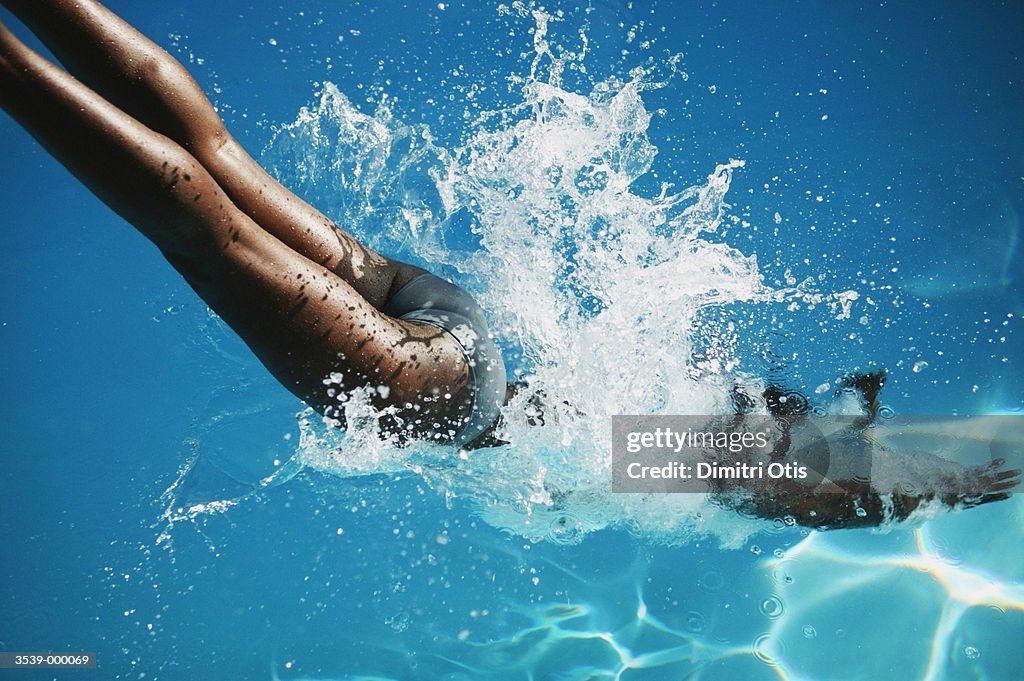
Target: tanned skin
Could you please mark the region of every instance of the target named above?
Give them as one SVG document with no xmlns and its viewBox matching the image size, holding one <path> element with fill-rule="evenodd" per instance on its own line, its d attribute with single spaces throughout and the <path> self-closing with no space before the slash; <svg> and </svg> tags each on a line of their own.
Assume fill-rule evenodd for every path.
<svg viewBox="0 0 1024 681">
<path fill-rule="evenodd" d="M 208 99 L 179 61 L 94 0 L 3 0 L 2 4 L 26 24 L 60 60 L 67 72 L 34 52 L 0 23 L 0 106 L 106 204 L 152 241 L 195 291 L 236 331 L 277 379 L 301 399 L 325 413 L 337 412 L 337 401 L 323 381 L 331 373 L 343 376 L 343 392 L 364 386 L 388 388 L 376 393 L 377 406 L 396 408 L 392 429 L 410 436 L 450 435 L 459 429 L 470 408 L 471 392 L 464 352 L 450 336 L 436 327 L 394 319 L 379 312 L 389 295 L 423 271 L 418 268 L 388 259 L 368 248 L 268 175 L 228 132 Z"/>
</svg>

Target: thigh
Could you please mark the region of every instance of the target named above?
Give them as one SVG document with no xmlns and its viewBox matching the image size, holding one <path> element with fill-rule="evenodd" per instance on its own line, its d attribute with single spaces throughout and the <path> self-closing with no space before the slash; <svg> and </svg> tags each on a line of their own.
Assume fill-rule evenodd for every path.
<svg viewBox="0 0 1024 681">
<path fill-rule="evenodd" d="M 362 297 L 378 308 L 384 304 L 393 286 L 405 284 L 416 268 L 389 260 L 363 244 L 275 180 L 230 136 L 217 112 L 190 74 L 175 58 L 95 0 L 55 3 L 36 0 L 17 0 L 5 4 L 27 23 L 77 78 L 134 119 L 177 143 L 198 159 L 238 209 L 285 244 L 308 259 L 326 267 L 349 283 Z"/>
<path fill-rule="evenodd" d="M 336 401 L 323 381 L 329 374 L 340 374 L 344 390 L 367 386 L 386 386 L 389 390 L 377 392 L 381 402 L 396 406 L 423 422 L 423 431 L 455 421 L 471 400 L 465 356 L 451 337 L 436 328 L 398 321 L 381 313 L 348 282 L 323 265 L 310 260 L 261 227 L 233 203 L 206 168 L 176 142 L 149 129 L 21 43 L 0 24 L 0 105 L 101 199 L 150 239 L 204 300 L 240 335 L 277 379 L 294 393 L 322 411 Z"/>
</svg>

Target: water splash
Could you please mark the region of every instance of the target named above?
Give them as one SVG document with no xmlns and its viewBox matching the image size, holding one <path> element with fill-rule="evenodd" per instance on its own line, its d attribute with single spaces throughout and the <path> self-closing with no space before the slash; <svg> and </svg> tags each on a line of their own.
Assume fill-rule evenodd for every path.
<svg viewBox="0 0 1024 681">
<path fill-rule="evenodd" d="M 805 283 L 774 291 L 764 283 L 756 258 L 724 243 L 719 227 L 730 219 L 726 198 L 733 176 L 745 163 L 734 158 L 717 166 L 703 182 L 681 189 L 664 182 L 655 192 L 643 191 L 658 151 L 647 135 L 653 117 L 644 105 L 643 92 L 666 86 L 681 74 L 679 57 L 596 82 L 584 93 L 564 84 L 567 68 L 581 69 L 588 49 L 584 31 L 578 51 L 551 47 L 547 31 L 555 16 L 514 4 L 510 10 L 535 21 L 528 74 L 509 79 L 520 100 L 513 106 L 477 116 L 458 145 L 443 149 L 427 126 L 405 126 L 383 102 L 372 115 L 360 112 L 333 84 L 325 84 L 317 102 L 279 130 L 264 154 L 271 170 L 357 236 L 379 250 L 453 278 L 473 292 L 485 308 L 511 370 L 529 385 L 505 408 L 503 436 L 512 446 L 460 455 L 427 447 L 399 450 L 376 437 L 374 411 L 357 398 L 349 401 L 351 427 L 344 434 L 308 415 L 302 421 L 302 455 L 307 465 L 343 476 L 388 473 L 411 468 L 449 496 L 473 500 L 486 521 L 536 540 L 572 541 L 593 530 L 614 524 L 674 542 L 686 542 L 692 535 L 713 533 L 726 544 L 740 543 L 757 525 L 690 494 L 652 497 L 610 493 L 610 416 L 625 413 L 723 413 L 731 410 L 730 393 L 738 381 L 758 387 L 757 379 L 744 374 L 731 334 L 701 333 L 703 317 L 736 303 L 828 303 L 840 317 L 847 316 L 857 293 L 824 294 Z M 530 425 L 531 398 L 542 395 L 544 426 Z M 693 360 L 699 342 L 701 360 Z"/>
</svg>

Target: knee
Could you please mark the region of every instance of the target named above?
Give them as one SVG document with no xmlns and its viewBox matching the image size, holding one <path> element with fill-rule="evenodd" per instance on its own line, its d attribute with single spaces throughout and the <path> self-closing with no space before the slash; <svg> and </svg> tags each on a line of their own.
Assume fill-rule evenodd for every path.
<svg viewBox="0 0 1024 681">
<path fill-rule="evenodd" d="M 125 60 L 129 66 L 124 71 L 124 76 L 129 83 L 136 87 L 145 86 L 155 93 L 164 94 L 174 92 L 181 88 L 188 76 L 184 68 L 168 54 L 162 51 L 151 50 L 141 55 Z"/>
<path fill-rule="evenodd" d="M 210 174 L 194 156 L 178 145 L 169 142 L 165 145 L 158 145 L 152 148 L 149 164 L 153 170 L 150 180 L 155 202 L 163 205 L 165 209 L 174 213 L 191 215 L 208 210 L 210 206 L 224 203 L 219 186 Z"/>
<path fill-rule="evenodd" d="M 179 62 L 161 49 L 134 60 L 134 68 L 127 74 L 131 87 L 150 91 L 152 99 L 143 118 L 155 120 L 157 129 L 183 146 L 199 158 L 223 145 L 228 136 L 223 123 L 206 96 L 190 74 Z"/>
</svg>

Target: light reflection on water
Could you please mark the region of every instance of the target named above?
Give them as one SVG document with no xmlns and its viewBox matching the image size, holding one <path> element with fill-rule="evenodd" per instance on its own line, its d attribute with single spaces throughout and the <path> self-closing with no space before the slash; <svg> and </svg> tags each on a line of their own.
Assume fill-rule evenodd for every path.
<svg viewBox="0 0 1024 681">
<path fill-rule="evenodd" d="M 470 467 L 447 462 L 440 451 L 390 451 L 356 433 L 343 437 L 306 422 L 295 436 L 304 464 L 328 504 L 360 506 L 367 478 L 389 493 L 416 479 L 426 483 L 419 494 L 443 496 L 479 536 L 465 547 L 445 533 L 423 540 L 395 521 L 402 548 L 387 557 L 355 564 L 359 571 L 384 570 L 397 576 L 390 588 L 372 593 L 380 624 L 396 636 L 377 650 L 378 657 L 405 655 L 416 661 L 393 678 L 580 678 L 823 679 L 848 677 L 945 679 L 961 673 L 1012 679 L 1004 642 L 1021 629 L 1021 576 L 1001 569 L 1019 564 L 1020 500 L 885 536 L 800 534 L 797 529 L 760 523 L 681 497 L 635 503 L 588 486 L 605 472 L 601 420 L 622 410 L 696 412 L 721 410 L 732 382 L 792 377 L 797 358 L 788 352 L 747 358 L 739 347 L 762 319 L 780 315 L 816 332 L 851 315 L 867 330 L 875 322 L 876 304 L 805 283 L 790 272 L 765 280 L 754 250 L 728 246 L 746 228 L 725 199 L 742 161 L 727 159 L 694 186 L 658 189 L 648 174 L 656 150 L 647 137 L 651 114 L 644 100 L 665 80 L 686 76 L 667 61 L 627 79 L 601 81 L 592 92 L 577 92 L 556 77 L 577 55 L 549 52 L 542 21 L 518 108 L 473 122 L 467 138 L 447 149 L 434 141 L 429 128 L 403 125 L 384 104 L 370 116 L 332 86 L 271 144 L 266 157 L 297 187 L 377 247 L 455 276 L 484 300 L 514 363 L 550 394 L 573 404 L 554 429 L 512 428 L 513 450 L 479 454 Z M 501 566 L 520 565 L 524 589 L 508 589 L 440 626 L 404 579 L 417 560 L 445 563 L 444 581 L 473 566 L 472 560 L 437 555 L 449 550 L 482 550 L 505 553 Z M 1014 212 L 1004 233 L 968 253 L 947 242 L 950 255 L 985 266 L 982 280 L 958 268 L 957 278 L 906 277 L 901 290 L 937 305 L 962 292 L 1010 292 L 1016 251 Z M 368 659 L 324 664 L 296 650 L 276 657 L 273 671 L 282 680 L 335 667 L 348 678 L 376 678 L 392 665 Z M 985 520 L 1007 527 L 1002 548 L 958 549 L 966 536 L 992 533 Z M 938 365 L 915 357 L 906 370 L 928 378 Z M 415 511 L 417 500 L 398 496 L 393 519 Z M 719 552 L 717 542 L 744 548 L 756 533 L 757 551 Z M 612 527 L 627 528 L 641 538 L 625 547 Z M 216 450 L 215 433 L 204 429 L 199 449 Z M 626 553 L 611 565 L 602 550 Z M 674 312 L 665 320 L 651 313 L 667 306 Z M 809 378 L 811 389 L 836 376 Z M 492 527 L 507 532 L 492 547 Z M 938 539 L 949 526 L 961 528 L 948 539 Z M 874 290 L 887 303 L 904 299 Z M 468 245 L 457 231 L 472 231 Z"/>
</svg>

